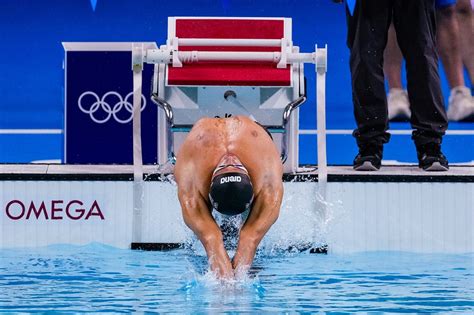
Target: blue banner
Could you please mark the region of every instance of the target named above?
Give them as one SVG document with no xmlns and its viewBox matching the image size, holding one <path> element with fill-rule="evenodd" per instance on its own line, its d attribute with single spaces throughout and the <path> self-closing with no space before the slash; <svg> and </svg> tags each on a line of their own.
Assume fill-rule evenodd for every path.
<svg viewBox="0 0 474 315">
<path fill-rule="evenodd" d="M 132 164 L 133 160 L 132 114 L 133 100 L 133 80 L 131 68 L 131 53 L 126 51 L 103 51 L 95 52 L 71 51 L 67 53 L 66 63 L 65 146 L 65 162 L 71 164 Z M 151 81 L 153 69 L 153 65 L 145 65 L 143 76 L 142 107 L 142 133 L 143 161 L 147 164 L 157 163 L 157 108 L 150 100 Z"/>
</svg>

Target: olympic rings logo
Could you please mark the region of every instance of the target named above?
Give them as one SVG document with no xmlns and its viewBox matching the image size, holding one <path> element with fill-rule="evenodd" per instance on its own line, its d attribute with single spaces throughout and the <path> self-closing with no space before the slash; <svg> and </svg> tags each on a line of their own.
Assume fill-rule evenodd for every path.
<svg viewBox="0 0 474 315">
<path fill-rule="evenodd" d="M 119 93 L 114 91 L 110 91 L 104 94 L 101 99 L 95 92 L 87 91 L 82 93 L 78 99 L 78 108 L 84 113 L 89 115 L 92 121 L 98 124 L 102 124 L 108 122 L 112 117 L 117 122 L 123 124 L 129 123 L 133 118 L 133 105 L 128 99 L 133 96 L 133 92 L 131 92 L 123 99 Z M 112 106 L 106 101 L 106 98 L 114 96 L 118 101 Z M 146 106 L 146 99 L 142 93 L 141 98 L 141 111 L 142 113 Z M 86 104 L 89 103 L 89 107 L 83 104 L 83 99 L 87 96 L 91 96 L 93 103 L 85 101 Z M 121 109 L 125 109 L 125 118 L 123 113 L 119 117 L 118 113 L 123 110 Z M 98 118 L 97 115 L 101 112 L 105 113 L 105 116 Z"/>
</svg>

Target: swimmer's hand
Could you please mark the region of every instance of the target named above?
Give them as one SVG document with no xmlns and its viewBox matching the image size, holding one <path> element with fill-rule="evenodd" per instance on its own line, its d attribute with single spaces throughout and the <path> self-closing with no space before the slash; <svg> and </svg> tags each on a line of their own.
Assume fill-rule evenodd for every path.
<svg viewBox="0 0 474 315">
<path fill-rule="evenodd" d="M 234 273 L 230 259 L 225 249 L 224 244 L 222 239 L 222 235 L 219 230 L 216 235 L 209 234 L 201 239 L 207 254 L 210 268 L 211 271 L 216 274 L 219 278 L 224 279 L 234 279 Z"/>
<path fill-rule="evenodd" d="M 219 278 L 229 280 L 234 278 L 234 271 L 231 263 L 229 258 L 226 253 L 224 257 L 220 257 L 217 255 L 213 255 L 209 257 L 209 263 L 211 271 Z"/>
<path fill-rule="evenodd" d="M 247 272 L 250 268 L 252 264 L 257 248 L 258 244 L 260 240 L 257 241 L 253 238 L 247 238 L 241 234 L 236 252 L 232 262 L 232 265 L 235 271 L 243 272 L 243 271 Z"/>
</svg>

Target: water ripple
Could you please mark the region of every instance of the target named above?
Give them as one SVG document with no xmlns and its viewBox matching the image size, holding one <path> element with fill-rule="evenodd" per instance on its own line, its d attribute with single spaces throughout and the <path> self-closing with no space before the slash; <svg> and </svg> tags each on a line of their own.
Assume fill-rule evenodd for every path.
<svg viewBox="0 0 474 315">
<path fill-rule="evenodd" d="M 260 255 L 250 273 L 228 283 L 222 283 L 207 271 L 207 259 L 188 250 L 179 250 L 167 253 L 126 251 L 94 244 L 90 246 L 62 246 L 28 251 L 14 250 L 1 250 L 2 264 L 0 271 L 0 312 L 114 312 L 226 313 L 299 312 L 336 312 L 342 314 L 356 312 L 453 312 L 472 313 L 474 309 L 474 286 L 473 255 L 428 255 L 401 253 L 372 253 L 340 256 L 336 255 L 283 254 Z"/>
</svg>

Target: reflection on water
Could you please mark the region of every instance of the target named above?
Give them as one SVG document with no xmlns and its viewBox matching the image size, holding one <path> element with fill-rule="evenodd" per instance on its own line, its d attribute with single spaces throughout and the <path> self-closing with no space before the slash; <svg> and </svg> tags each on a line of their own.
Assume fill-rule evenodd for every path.
<svg viewBox="0 0 474 315">
<path fill-rule="evenodd" d="M 439 255 L 396 253 L 370 253 L 346 255 L 317 255 L 307 253 L 286 253 L 280 252 L 266 255 L 264 251 L 259 254 L 249 275 L 240 275 L 235 281 L 221 282 L 207 271 L 207 258 L 188 249 L 184 249 L 168 252 L 144 252 L 124 250 L 94 244 L 86 246 L 55 246 L 41 249 L 25 250 L 0 250 L 0 311 L 107 311 L 153 311 L 185 313 L 202 311 L 209 312 L 240 311 L 244 312 L 323 311 L 348 312 L 367 311 L 444 312 L 458 311 L 468 313 L 474 311 L 474 271 L 473 264 L 474 254 L 456 255 Z"/>
</svg>

